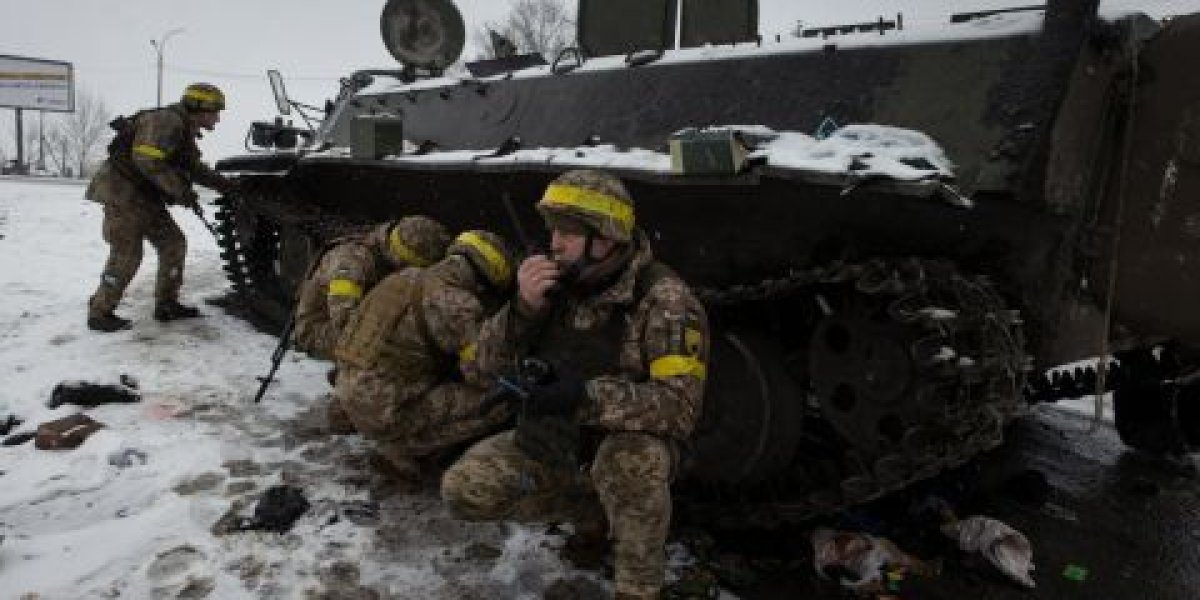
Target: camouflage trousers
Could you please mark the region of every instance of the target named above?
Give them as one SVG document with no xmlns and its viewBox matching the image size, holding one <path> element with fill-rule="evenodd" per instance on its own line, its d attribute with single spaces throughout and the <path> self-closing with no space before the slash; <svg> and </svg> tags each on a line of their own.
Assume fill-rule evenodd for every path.
<svg viewBox="0 0 1200 600">
<path fill-rule="evenodd" d="M 186 249 L 186 239 L 164 204 L 148 201 L 136 195 L 110 197 L 104 204 L 103 237 L 111 248 L 101 276 L 101 281 L 89 302 L 89 316 L 99 316 L 113 311 L 119 303 L 127 287 L 139 268 L 143 255 L 143 240 L 149 241 L 156 251 L 158 259 L 155 293 L 156 302 L 177 300 L 182 278 Z"/>
<path fill-rule="evenodd" d="M 334 356 L 333 351 L 340 333 L 326 315 L 316 314 L 301 314 L 297 313 L 294 332 L 295 347 L 315 358 L 326 360 L 332 360 Z"/>
<path fill-rule="evenodd" d="M 485 415 L 479 415 L 480 402 L 485 391 L 462 383 L 452 382 L 431 386 L 426 382 L 405 384 L 383 369 L 361 369 L 339 365 L 334 398 L 359 433 L 377 443 L 381 454 L 395 463 L 430 455 L 497 430 L 507 417 L 507 410 L 502 406 Z"/>
<path fill-rule="evenodd" d="M 355 298 L 328 296 L 326 292 L 327 282 L 323 279 L 310 279 L 304 282 L 296 310 L 294 336 L 296 347 L 314 357 L 326 360 L 334 360 L 334 350 L 340 336 L 359 304 L 359 300 Z M 322 297 L 319 302 L 312 299 L 316 294 Z"/>
<path fill-rule="evenodd" d="M 588 472 L 579 472 L 551 468 L 523 454 L 515 444 L 513 431 L 506 431 L 478 442 L 444 473 L 441 490 L 442 497 L 459 517 L 471 520 L 561 521 L 586 521 L 599 500 L 608 521 L 610 537 L 614 539 L 615 584 L 617 596 L 635 598 L 657 598 L 663 584 L 666 542 L 672 507 L 669 486 L 675 458 L 668 443 L 653 435 L 633 432 L 610 433 L 600 443 Z"/>
</svg>

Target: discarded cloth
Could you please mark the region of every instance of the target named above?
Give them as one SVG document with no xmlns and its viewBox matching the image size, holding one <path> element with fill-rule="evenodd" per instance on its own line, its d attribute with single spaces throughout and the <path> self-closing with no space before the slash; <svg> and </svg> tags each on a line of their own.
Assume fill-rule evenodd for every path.
<svg viewBox="0 0 1200 600">
<path fill-rule="evenodd" d="M 814 551 L 814 566 L 818 573 L 824 576 L 839 579 L 842 586 L 860 594 L 878 594 L 888 592 L 889 584 L 895 577 L 910 574 L 927 577 L 938 575 L 936 567 L 906 553 L 889 540 L 863 533 L 831 530 L 827 528 L 819 528 L 813 532 L 811 539 Z"/>
<path fill-rule="evenodd" d="M 0 420 L 0 435 L 6 435 L 18 427 L 23 423 L 23 420 L 14 415 L 9 414 L 6 418 Z"/>
<path fill-rule="evenodd" d="M 89 436 L 105 426 L 80 412 L 63 418 L 43 423 L 38 426 L 35 437 L 35 447 L 44 450 L 73 449 L 79 447 Z"/>
<path fill-rule="evenodd" d="M 47 407 L 52 409 L 67 404 L 90 408 L 106 404 L 123 403 L 135 403 L 140 401 L 140 396 L 132 389 L 126 385 L 98 384 L 80 380 L 63 381 L 55 386 L 47 403 Z"/>
<path fill-rule="evenodd" d="M 300 489 L 285 485 L 276 485 L 264 491 L 257 503 L 251 517 L 237 517 L 238 508 L 236 506 L 214 526 L 214 533 L 223 534 L 238 531 L 258 530 L 285 533 L 291 529 L 294 524 L 311 506 Z"/>
<path fill-rule="evenodd" d="M 1033 588 L 1035 584 L 1030 573 L 1034 568 L 1032 560 L 1032 547 L 1026 536 L 1001 521 L 983 516 L 974 516 L 954 521 L 942 525 L 942 532 L 950 538 L 957 541 L 960 548 L 965 552 L 981 554 L 1008 577 L 1026 587 Z"/>
</svg>

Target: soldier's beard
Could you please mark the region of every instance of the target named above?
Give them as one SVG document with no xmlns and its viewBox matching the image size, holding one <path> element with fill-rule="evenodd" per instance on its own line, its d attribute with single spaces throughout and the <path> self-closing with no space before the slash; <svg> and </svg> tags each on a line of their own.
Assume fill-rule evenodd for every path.
<svg viewBox="0 0 1200 600">
<path fill-rule="evenodd" d="M 576 261 L 575 266 L 577 275 L 571 284 L 572 288 L 581 291 L 590 291 L 602 289 L 611 284 L 615 278 L 628 264 L 634 253 L 634 244 L 623 244 L 614 246 L 607 256 L 601 259 L 593 259 Z"/>
</svg>

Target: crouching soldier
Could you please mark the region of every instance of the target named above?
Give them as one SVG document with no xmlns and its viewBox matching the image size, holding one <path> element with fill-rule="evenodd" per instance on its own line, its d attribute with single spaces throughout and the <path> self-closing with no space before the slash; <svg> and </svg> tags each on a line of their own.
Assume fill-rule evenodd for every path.
<svg viewBox="0 0 1200 600">
<path fill-rule="evenodd" d="M 441 494 L 458 516 L 471 520 L 569 520 L 581 525 L 607 517 L 609 534 L 614 540 L 616 597 L 621 598 L 657 598 L 664 580 L 664 550 L 671 514 L 670 484 L 678 461 L 677 446 L 691 435 L 700 411 L 708 348 L 707 319 L 702 307 L 684 282 L 668 268 L 653 259 L 647 236 L 634 226 L 634 202 L 619 179 L 596 171 L 578 170 L 565 173 L 549 185 L 537 207 L 551 233 L 551 256 L 531 256 L 521 264 L 517 276 L 518 294 L 481 328 L 478 357 L 485 371 L 503 374 L 519 370 L 522 357 L 534 356 L 551 361 L 555 370 L 532 383 L 516 428 L 479 441 L 443 474 Z"/>
<path fill-rule="evenodd" d="M 426 269 L 410 268 L 388 275 L 368 293 L 334 348 L 338 373 L 333 399 L 359 432 L 372 441 L 395 475 L 405 483 L 416 484 L 421 476 L 418 459 L 495 431 L 507 415 L 503 406 L 481 416 L 478 406 L 489 385 L 477 367 L 475 349 L 480 323 L 497 309 L 510 292 L 514 267 L 507 244 L 498 235 L 477 230 L 461 233 L 450 246 L 444 259 Z"/>
<path fill-rule="evenodd" d="M 368 232 L 335 239 L 322 254 L 301 285 L 296 303 L 294 336 L 296 348 L 318 358 L 332 360 L 334 347 L 339 335 L 367 292 L 392 271 L 412 266 L 425 268 L 443 258 L 451 238 L 441 224 L 425 216 L 415 215 L 379 225 Z"/>
<path fill-rule="evenodd" d="M 201 316 L 195 307 L 181 304 L 178 299 L 186 254 L 186 239 L 166 207 L 170 204 L 184 206 L 196 212 L 201 211 L 193 182 L 223 193 L 233 192 L 235 183 L 204 164 L 196 141 L 203 130 L 213 130 L 225 105 L 224 93 L 206 82 L 188 85 L 179 102 L 161 108 L 142 111 L 131 117 L 113 121 L 117 132 L 108 148 L 109 155 L 89 185 L 85 196 L 104 205 L 102 234 L 110 249 L 98 286 L 89 300 L 87 322 L 89 329 L 102 332 L 113 332 L 129 328 L 132 322 L 113 313 L 142 262 L 144 240 L 149 242 L 158 254 L 153 316 L 156 320 L 165 321 Z"/>
</svg>

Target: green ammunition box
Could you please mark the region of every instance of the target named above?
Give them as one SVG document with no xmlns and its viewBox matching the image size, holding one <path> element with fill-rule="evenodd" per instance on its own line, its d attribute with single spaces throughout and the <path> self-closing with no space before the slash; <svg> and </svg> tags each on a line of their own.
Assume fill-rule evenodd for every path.
<svg viewBox="0 0 1200 600">
<path fill-rule="evenodd" d="M 748 151 L 734 130 L 707 130 L 687 129 L 673 135 L 669 141 L 672 172 L 679 174 L 737 174 L 745 165 Z"/>
<path fill-rule="evenodd" d="M 353 119 L 351 153 L 354 158 L 378 159 L 390 155 L 398 155 L 403 153 L 404 144 L 403 131 L 403 120 L 392 116 L 370 115 L 359 115 Z"/>
</svg>

